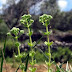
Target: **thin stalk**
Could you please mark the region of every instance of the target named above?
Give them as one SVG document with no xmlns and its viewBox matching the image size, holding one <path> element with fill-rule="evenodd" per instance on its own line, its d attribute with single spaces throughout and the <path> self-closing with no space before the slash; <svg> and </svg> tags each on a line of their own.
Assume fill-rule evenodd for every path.
<svg viewBox="0 0 72 72">
<path fill-rule="evenodd" d="M 51 53 L 50 52 L 50 46 L 48 46 L 48 53 L 50 54 L 50 55 L 49 55 L 49 64 L 50 65 L 51 57 L 51 55 L 50 57 Z M 47 40 L 49 44 L 49 35 L 47 35 Z M 48 26 L 46 26 L 46 32 L 48 32 Z M 49 72 L 50 68 L 51 67 L 49 66 L 48 65 L 48 72 Z"/>
<path fill-rule="evenodd" d="M 2 48 L 2 52 L 4 60 L 6 72 L 7 72 L 7 68 L 6 61 L 4 55 L 3 50 Z"/>
<path fill-rule="evenodd" d="M 19 45 L 18 48 L 18 55 L 20 55 Z"/>
<path fill-rule="evenodd" d="M 20 55 L 20 51 L 19 46 L 17 46 L 18 52 L 19 57 Z M 15 39 L 16 37 L 16 42 L 18 42 L 18 37 L 16 35 Z"/>
<path fill-rule="evenodd" d="M 28 59 L 26 59 L 25 70 L 24 71 L 26 72 L 27 71 L 28 63 L 29 57 L 29 53 L 26 58 Z"/>
<path fill-rule="evenodd" d="M 31 34 L 29 37 L 29 39 L 32 46 L 32 41 Z M 28 30 L 29 34 L 30 34 L 30 29 L 28 26 Z M 31 45 L 31 51 L 33 51 L 32 47 Z M 33 55 L 32 57 L 32 64 L 33 62 Z M 28 23 L 26 24 L 28 25 Z M 33 69 L 33 66 L 32 67 Z"/>
<path fill-rule="evenodd" d="M 29 38 L 30 42 L 32 45 L 32 40 L 30 35 Z M 28 26 L 28 31 L 30 34 L 30 28 Z M 31 46 L 31 48 L 32 48 L 32 47 Z"/>
<path fill-rule="evenodd" d="M 23 69 L 22 72 L 25 72 Z"/>
<path fill-rule="evenodd" d="M 19 46 L 17 47 L 18 51 L 18 55 L 20 56 L 20 51 Z M 22 61 L 20 57 L 19 61 L 20 59 L 20 64 L 22 64 Z M 16 37 L 16 41 L 18 42 L 18 37 Z M 24 72 L 24 70 L 21 71 Z"/>
<path fill-rule="evenodd" d="M 32 45 L 32 40 L 30 35 L 30 42 Z M 33 51 L 32 46 L 31 47 L 31 51 Z M 32 57 L 32 64 L 33 62 L 33 55 Z M 33 66 L 32 67 L 33 69 Z"/>
<path fill-rule="evenodd" d="M 4 54 L 5 57 L 5 51 L 6 45 L 6 41 L 7 35 L 5 38 L 4 44 L 3 53 L 2 52 L 1 50 L 2 57 L 1 64 L 1 72 L 2 72 L 3 66 L 3 62 L 4 60 L 3 55 Z"/>
<path fill-rule="evenodd" d="M 20 55 L 20 51 L 19 46 L 17 47 L 18 51 L 18 55 Z M 18 37 L 16 35 L 15 40 L 16 38 L 16 42 L 18 42 Z"/>
</svg>

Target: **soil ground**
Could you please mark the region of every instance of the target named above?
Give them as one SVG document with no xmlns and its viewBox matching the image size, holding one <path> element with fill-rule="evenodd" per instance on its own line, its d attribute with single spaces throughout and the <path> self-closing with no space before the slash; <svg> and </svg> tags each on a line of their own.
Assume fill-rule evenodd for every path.
<svg viewBox="0 0 72 72">
<path fill-rule="evenodd" d="M 3 72 L 15 72 L 17 68 L 13 68 L 11 64 L 4 64 L 3 67 Z M 35 72 L 47 72 L 47 66 L 44 64 L 39 64 L 41 65 L 35 64 L 35 66 L 37 69 L 37 71 Z M 53 72 L 56 72 L 56 69 L 55 65 L 52 65 L 51 67 L 53 70 Z M 66 66 L 66 64 L 63 64 L 63 68 L 67 67 Z M 21 72 L 20 68 L 18 71 L 19 72 Z M 28 69 L 27 72 L 30 72 Z M 30 65 L 27 66 L 30 67 Z"/>
</svg>

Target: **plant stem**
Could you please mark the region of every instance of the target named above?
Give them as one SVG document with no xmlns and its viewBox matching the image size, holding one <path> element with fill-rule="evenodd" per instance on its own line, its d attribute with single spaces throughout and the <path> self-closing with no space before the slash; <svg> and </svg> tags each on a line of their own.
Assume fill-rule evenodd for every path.
<svg viewBox="0 0 72 72">
<path fill-rule="evenodd" d="M 4 45 L 3 52 L 1 50 L 2 58 L 1 64 L 1 68 L 0 72 L 2 72 L 3 68 L 3 60 L 4 62 L 3 53 L 4 55 L 5 57 L 5 53 L 6 43 L 7 35 L 5 38 Z"/>
<path fill-rule="evenodd" d="M 32 41 L 31 34 L 29 37 L 29 39 L 32 46 Z M 30 34 L 30 29 L 28 26 L 28 30 L 29 34 Z M 31 45 L 31 51 L 33 51 L 32 47 Z M 33 62 L 33 55 L 32 57 L 32 64 Z M 33 66 L 32 67 L 33 69 Z"/>
<path fill-rule="evenodd" d="M 18 45 L 17 49 L 18 47 L 18 55 L 20 55 L 20 50 Z M 16 42 L 18 42 L 18 37 L 16 35 L 15 40 L 16 38 Z"/>
<path fill-rule="evenodd" d="M 49 67 L 51 59 L 50 47 L 49 45 L 48 47 L 49 59 L 48 71 L 49 72 L 50 68 L 50 65 Z M 49 35 L 47 35 L 47 40 L 49 44 Z M 46 32 L 48 32 L 48 26 L 46 26 Z"/>
<path fill-rule="evenodd" d="M 18 55 L 20 55 L 20 50 L 18 45 Z"/>
<path fill-rule="evenodd" d="M 32 41 L 31 36 L 29 36 L 30 40 L 31 45 L 32 43 Z M 31 51 L 33 51 L 32 46 L 31 47 Z M 32 57 L 32 64 L 33 62 L 33 55 Z M 33 69 L 33 66 L 32 67 Z"/>
<path fill-rule="evenodd" d="M 22 72 L 25 72 L 23 68 Z"/>
</svg>

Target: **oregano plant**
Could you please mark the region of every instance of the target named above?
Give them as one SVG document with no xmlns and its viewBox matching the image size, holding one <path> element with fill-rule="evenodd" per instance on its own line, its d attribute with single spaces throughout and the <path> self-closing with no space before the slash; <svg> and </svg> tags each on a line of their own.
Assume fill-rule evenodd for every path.
<svg viewBox="0 0 72 72">
<path fill-rule="evenodd" d="M 35 53 L 36 55 L 34 48 L 40 41 L 42 39 L 41 37 L 37 43 L 36 43 L 32 41 L 32 37 L 33 31 L 31 30 L 31 26 L 34 21 L 34 20 L 31 19 L 31 15 L 29 14 L 25 14 L 24 16 L 23 14 L 21 21 L 20 19 L 21 24 L 23 24 L 27 29 L 27 35 L 29 36 L 29 40 L 28 45 L 30 49 L 30 51 L 29 51 L 27 56 L 25 57 L 26 54 L 25 53 L 23 54 L 20 53 L 20 48 L 19 48 L 21 44 L 20 43 L 18 40 L 18 39 L 24 32 L 24 30 L 20 30 L 19 28 L 14 27 L 10 30 L 11 31 L 7 33 L 8 36 L 12 36 L 10 37 L 13 38 L 15 41 L 15 46 L 16 46 L 18 51 L 18 55 L 15 55 L 15 56 L 19 61 L 20 59 L 20 64 L 16 71 L 17 72 L 19 68 L 23 71 L 21 72 L 26 72 L 27 71 L 28 61 L 30 56 L 31 58 L 30 62 L 31 66 L 30 68 L 29 66 L 29 70 L 32 72 L 36 72 L 36 68 L 33 66 L 36 64 L 36 60 L 34 59 Z M 50 21 L 53 17 L 51 15 L 43 14 L 43 15 L 39 17 L 39 21 L 45 26 L 46 30 L 46 32 L 42 32 L 44 35 L 45 36 L 47 37 L 47 41 L 44 42 L 45 46 L 46 44 L 48 48 L 46 56 L 41 49 L 37 49 L 41 52 L 42 52 L 42 53 L 48 60 L 49 61 L 45 60 L 45 62 L 48 67 L 47 70 L 48 68 L 48 72 L 52 72 L 51 66 L 53 63 L 51 60 L 51 52 L 50 48 L 53 43 L 53 42 L 54 41 L 50 42 L 49 37 L 51 33 L 48 28 L 48 27 L 50 23 Z M 56 66 L 56 72 L 61 72 L 59 71 L 64 72 L 64 68 L 63 70 L 62 65 L 58 66 Z M 66 72 L 72 71 L 72 67 L 70 66 L 71 69 L 69 71 L 68 61 L 66 67 Z M 1 70 L 1 72 L 2 72 L 3 61 L 3 57 L 2 56 Z M 22 61 L 22 58 L 24 58 L 24 62 L 26 59 L 26 63 L 25 65 Z M 5 44 L 6 46 L 6 41 Z"/>
<path fill-rule="evenodd" d="M 44 44 L 48 46 L 48 51 L 47 56 L 49 57 L 49 61 L 45 61 L 45 62 L 48 67 L 48 72 L 52 72 L 51 71 L 50 67 L 52 63 L 51 62 L 51 55 L 50 46 L 54 43 L 49 41 L 49 36 L 51 33 L 48 29 L 49 23 L 50 25 L 50 19 L 51 21 L 52 17 L 51 15 L 43 14 L 43 15 L 39 17 L 39 21 L 46 27 L 46 32 L 44 32 L 44 35 L 48 36 L 47 37 L 47 41 L 43 42 L 46 43 Z"/>
<path fill-rule="evenodd" d="M 31 26 L 34 21 L 34 20 L 31 19 L 31 15 L 30 14 L 26 15 L 27 14 L 23 15 L 21 20 L 19 21 L 23 24 L 24 24 L 25 27 L 27 27 L 28 31 L 27 35 L 29 36 L 29 40 L 28 45 L 31 49 L 30 54 L 29 52 L 29 57 L 30 55 L 31 59 L 30 63 L 32 67 L 31 67 L 28 69 L 32 72 L 35 72 L 36 71 L 36 67 L 35 69 L 34 65 L 36 62 L 36 60 L 34 60 L 35 52 L 33 48 L 33 47 L 35 43 L 36 42 L 32 42 L 32 38 L 31 37 L 33 33 L 32 29 L 31 31 Z"/>
<path fill-rule="evenodd" d="M 22 72 L 24 72 L 24 69 L 25 67 L 21 60 L 21 59 L 25 54 L 26 53 L 22 54 L 20 52 L 20 48 L 19 48 L 21 44 L 20 43 L 19 41 L 18 43 L 18 39 L 24 32 L 24 30 L 20 30 L 19 28 L 14 27 L 10 30 L 11 31 L 6 34 L 10 36 L 17 42 L 15 42 L 15 46 L 16 46 L 18 51 L 18 55 L 15 55 L 15 57 L 19 60 L 20 60 L 21 65 L 20 66 L 20 70 L 21 68 Z"/>
</svg>

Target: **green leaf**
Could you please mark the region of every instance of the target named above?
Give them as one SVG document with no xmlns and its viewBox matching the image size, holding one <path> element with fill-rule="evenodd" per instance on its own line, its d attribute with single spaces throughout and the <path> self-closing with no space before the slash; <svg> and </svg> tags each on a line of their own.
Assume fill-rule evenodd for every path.
<svg viewBox="0 0 72 72">
<path fill-rule="evenodd" d="M 34 33 L 31 31 L 31 32 L 27 34 L 30 36 Z"/>
<path fill-rule="evenodd" d="M 30 51 L 29 56 L 34 57 L 35 53 L 34 51 Z"/>
<path fill-rule="evenodd" d="M 30 22 L 29 23 L 31 24 L 35 21 L 31 19 L 30 19 Z"/>
<path fill-rule="evenodd" d="M 46 44 L 44 45 L 48 45 L 48 42 L 47 41 L 43 42 Z"/>
<path fill-rule="evenodd" d="M 32 72 L 35 72 L 36 70 L 36 68 L 31 68 L 30 66 L 29 70 Z"/>
<path fill-rule="evenodd" d="M 20 30 L 20 34 L 24 34 L 24 30 Z"/>
<path fill-rule="evenodd" d="M 50 57 L 52 55 L 50 53 L 46 53 L 48 54 L 46 55 Z"/>
<path fill-rule="evenodd" d="M 35 64 L 32 62 L 30 62 L 31 66 L 33 66 Z"/>
<path fill-rule="evenodd" d="M 54 41 L 50 42 L 50 46 L 54 43 L 52 42 Z"/>
<path fill-rule="evenodd" d="M 51 66 L 54 62 L 53 60 L 51 63 Z"/>
<path fill-rule="evenodd" d="M 34 66 L 35 63 L 36 65 L 36 60 L 32 60 L 34 61 L 29 63 L 33 66 Z"/>
<path fill-rule="evenodd" d="M 29 27 L 33 24 L 30 24 L 26 27 Z"/>
<path fill-rule="evenodd" d="M 12 34 L 9 32 L 6 34 L 9 36 Z"/>
<path fill-rule="evenodd" d="M 31 44 L 33 44 L 34 47 L 36 43 L 35 41 Z"/>
<path fill-rule="evenodd" d="M 32 72 L 35 72 L 36 70 L 36 68 L 34 68 L 33 67 Z"/>
<path fill-rule="evenodd" d="M 51 46 L 50 42 L 46 45 Z"/>
<path fill-rule="evenodd" d="M 53 43 L 53 41 L 48 43 L 48 42 L 45 41 L 45 43 L 44 41 L 45 45 L 51 46 Z"/>
<path fill-rule="evenodd" d="M 15 45 L 17 47 L 21 45 L 19 42 L 16 42 Z"/>
<path fill-rule="evenodd" d="M 21 19 L 20 21 L 23 25 L 24 24 L 24 20 Z"/>
<path fill-rule="evenodd" d="M 25 16 L 26 14 L 22 16 L 23 21 L 25 18 Z"/>
<path fill-rule="evenodd" d="M 28 42 L 28 44 L 31 48 L 33 45 L 33 44 Z"/>
<path fill-rule="evenodd" d="M 26 61 L 25 68 L 25 72 L 27 72 L 28 64 L 29 58 L 29 54 L 25 57 L 27 58 Z"/>
<path fill-rule="evenodd" d="M 50 32 L 45 32 L 44 35 L 50 35 L 52 33 Z"/>
<path fill-rule="evenodd" d="M 45 60 L 46 65 L 48 65 L 48 62 Z"/>
<path fill-rule="evenodd" d="M 36 64 L 36 58 L 34 61 L 34 64 Z"/>
<path fill-rule="evenodd" d="M 30 67 L 29 66 L 29 70 L 32 72 L 32 68 Z"/>
<path fill-rule="evenodd" d="M 23 60 L 23 64 L 26 60 L 25 70 L 24 71 L 26 72 L 27 70 L 28 63 L 29 59 L 29 53 Z M 17 72 L 19 70 L 21 63 L 16 70 L 15 72 Z"/>
<path fill-rule="evenodd" d="M 45 61 L 46 65 L 48 65 L 50 68 L 51 64 L 49 62 Z"/>
<path fill-rule="evenodd" d="M 25 65 L 23 64 L 20 65 L 21 70 L 25 69 Z"/>
<path fill-rule="evenodd" d="M 57 68 L 56 72 L 60 72 L 60 68 L 56 65 L 56 70 Z"/>
<path fill-rule="evenodd" d="M 16 60 L 17 59 L 21 59 L 23 57 L 20 53 L 20 55 L 15 55 Z"/>
<path fill-rule="evenodd" d="M 45 60 L 46 65 L 47 65 L 49 64 L 50 63 Z"/>
<path fill-rule="evenodd" d="M 43 20 L 41 15 L 39 18 L 39 22 L 42 22 Z"/>
</svg>

